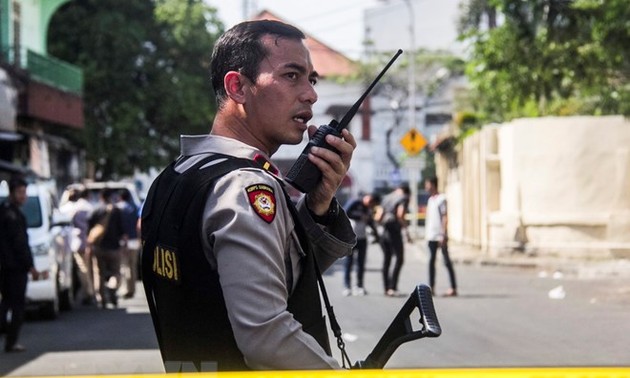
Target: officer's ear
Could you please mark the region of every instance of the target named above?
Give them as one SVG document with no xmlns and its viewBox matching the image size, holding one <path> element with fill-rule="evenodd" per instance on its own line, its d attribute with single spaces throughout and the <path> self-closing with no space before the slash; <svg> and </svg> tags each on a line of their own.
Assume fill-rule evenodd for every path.
<svg viewBox="0 0 630 378">
<path fill-rule="evenodd" d="M 251 83 L 244 75 L 236 71 L 229 71 L 224 77 L 224 86 L 226 93 L 231 99 L 240 104 L 245 103 L 245 95 L 248 87 Z"/>
</svg>

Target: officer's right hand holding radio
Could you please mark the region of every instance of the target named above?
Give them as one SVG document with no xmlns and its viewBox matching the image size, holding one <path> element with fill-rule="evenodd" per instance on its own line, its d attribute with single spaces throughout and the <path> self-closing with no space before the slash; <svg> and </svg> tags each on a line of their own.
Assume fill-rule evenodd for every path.
<svg viewBox="0 0 630 378">
<path fill-rule="evenodd" d="M 337 152 L 321 147 L 312 147 L 308 156 L 309 161 L 315 165 L 321 173 L 321 178 L 314 187 L 307 195 L 306 199 L 309 210 L 317 216 L 325 216 L 328 211 L 334 196 L 349 168 L 354 149 L 356 148 L 356 140 L 348 130 L 344 129 L 341 133 L 340 137 L 332 134 L 326 135 L 325 139 L 328 144 L 334 148 Z M 310 138 L 314 136 L 318 129 L 316 126 L 310 125 L 308 130 Z"/>
</svg>

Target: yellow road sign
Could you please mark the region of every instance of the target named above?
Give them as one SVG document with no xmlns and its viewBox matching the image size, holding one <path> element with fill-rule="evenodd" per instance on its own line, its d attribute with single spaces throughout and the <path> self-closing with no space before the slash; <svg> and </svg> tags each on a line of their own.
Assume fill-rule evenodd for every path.
<svg viewBox="0 0 630 378">
<path fill-rule="evenodd" d="M 410 129 L 403 137 L 400 141 L 401 145 L 402 145 L 409 155 L 417 155 L 427 145 L 427 141 L 421 133 L 415 129 Z"/>
</svg>

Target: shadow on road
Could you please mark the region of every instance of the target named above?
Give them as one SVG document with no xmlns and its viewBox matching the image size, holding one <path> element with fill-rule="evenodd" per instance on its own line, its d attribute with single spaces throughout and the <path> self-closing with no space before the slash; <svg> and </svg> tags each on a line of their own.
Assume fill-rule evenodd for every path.
<svg viewBox="0 0 630 378">
<path fill-rule="evenodd" d="M 22 327 L 19 343 L 25 346 L 27 351 L 19 353 L 8 353 L 0 352 L 0 375 L 5 375 L 45 354 L 60 352 L 118 350 L 157 350 L 158 346 L 152 326 L 151 318 L 146 308 L 144 297 L 127 301 L 121 301 L 121 306 L 116 309 L 103 309 L 96 307 L 79 307 L 67 312 L 62 312 L 56 320 L 42 320 L 30 314 Z M 3 337 L 0 346 L 4 347 Z"/>
</svg>

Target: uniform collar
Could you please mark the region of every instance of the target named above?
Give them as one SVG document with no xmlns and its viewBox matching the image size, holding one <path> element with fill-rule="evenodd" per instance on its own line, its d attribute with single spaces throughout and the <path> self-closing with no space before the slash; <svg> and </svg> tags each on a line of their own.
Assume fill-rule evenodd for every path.
<svg viewBox="0 0 630 378">
<path fill-rule="evenodd" d="M 218 153 L 236 157 L 248 159 L 256 161 L 266 170 L 275 175 L 278 175 L 278 170 L 270 161 L 269 156 L 262 151 L 238 140 L 231 138 L 215 135 L 182 135 L 180 138 L 181 147 L 180 152 L 182 156 L 187 156 L 208 153 Z"/>
</svg>

